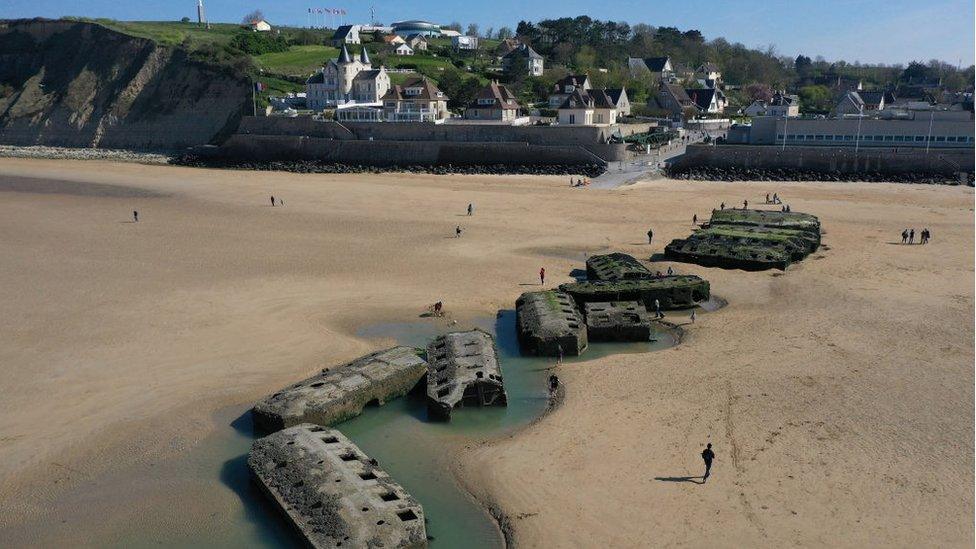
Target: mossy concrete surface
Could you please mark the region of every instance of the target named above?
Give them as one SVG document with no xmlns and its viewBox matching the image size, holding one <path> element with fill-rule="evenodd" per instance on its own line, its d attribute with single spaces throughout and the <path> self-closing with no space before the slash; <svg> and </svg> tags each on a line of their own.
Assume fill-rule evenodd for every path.
<svg viewBox="0 0 976 549">
<path fill-rule="evenodd" d="M 428 413 L 432 419 L 449 420 L 454 408 L 465 406 L 507 406 L 507 399 L 502 374 L 493 340 L 490 334 L 478 329 L 464 332 L 452 332 L 436 338 L 429 343 L 427 349 L 428 370 L 427 385 Z"/>
<path fill-rule="evenodd" d="M 543 356 L 559 356 L 560 352 L 566 356 L 577 356 L 585 350 L 588 344 L 587 332 L 583 318 L 574 300 L 567 294 L 560 291 L 551 290 L 547 291 L 523 293 L 516 302 L 516 322 L 521 349 L 528 354 Z"/>
</svg>

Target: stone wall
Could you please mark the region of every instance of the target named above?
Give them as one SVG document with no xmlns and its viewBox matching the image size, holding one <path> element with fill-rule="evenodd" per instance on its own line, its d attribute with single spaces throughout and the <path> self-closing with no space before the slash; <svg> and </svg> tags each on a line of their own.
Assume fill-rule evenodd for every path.
<svg viewBox="0 0 976 549">
<path fill-rule="evenodd" d="M 230 159 L 245 160 L 317 160 L 342 164 L 380 166 L 413 165 L 566 165 L 603 163 L 607 157 L 617 160 L 621 152 L 616 149 L 599 150 L 604 156 L 599 156 L 580 146 L 547 146 L 513 142 L 475 143 L 431 141 L 344 140 L 313 137 L 269 135 L 250 135 L 234 134 L 219 148 L 218 156 Z"/>
<path fill-rule="evenodd" d="M 743 145 L 689 145 L 684 155 L 675 159 L 670 167 L 676 170 L 703 167 L 726 169 L 795 169 L 809 171 L 852 173 L 862 172 L 899 173 L 929 173 L 951 175 L 958 172 L 974 172 L 974 149 L 931 150 L 928 154 L 924 150 L 900 148 L 862 148 L 855 154 L 854 148 L 836 147 L 765 146 Z"/>
</svg>

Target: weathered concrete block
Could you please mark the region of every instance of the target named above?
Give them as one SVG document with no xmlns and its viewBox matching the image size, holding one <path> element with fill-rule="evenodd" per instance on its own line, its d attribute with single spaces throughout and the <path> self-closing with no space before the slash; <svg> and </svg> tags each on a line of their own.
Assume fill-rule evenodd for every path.
<svg viewBox="0 0 976 549">
<path fill-rule="evenodd" d="M 586 261 L 587 279 L 592 280 L 626 280 L 652 278 L 654 274 L 635 258 L 629 255 L 621 253 L 590 256 Z"/>
<path fill-rule="evenodd" d="M 323 369 L 319 374 L 290 386 L 258 403 L 252 410 L 252 415 L 257 426 L 269 432 L 301 423 L 312 423 L 329 426 L 359 415 L 367 404 L 373 402 L 380 404 L 409 392 L 427 372 L 427 364 L 413 348 L 399 346 L 367 355 L 340 367 Z"/>
<path fill-rule="evenodd" d="M 431 341 L 427 348 L 428 374 L 427 398 L 429 415 L 438 419 L 449 419 L 453 408 L 465 406 L 507 406 L 507 398 L 493 340 L 489 334 L 479 330 L 465 332 L 455 332 L 443 335 Z"/>
<path fill-rule="evenodd" d="M 585 350 L 588 344 L 588 337 L 584 321 L 574 300 L 564 292 L 551 290 L 539 292 L 530 292 L 522 294 L 516 302 L 516 321 L 519 341 L 523 351 L 530 354 L 545 356 L 558 356 L 560 347 L 565 356 L 577 356 Z"/>
<path fill-rule="evenodd" d="M 248 458 L 248 464 L 258 483 L 301 534 L 309 545 L 316 548 L 355 547 L 392 547 L 403 548 L 426 547 L 427 539 L 423 509 L 418 502 L 339 431 L 310 424 L 301 424 L 283 430 L 254 442 Z"/>
<path fill-rule="evenodd" d="M 676 239 L 665 247 L 665 256 L 671 259 L 691 262 L 705 266 L 754 270 L 774 268 L 784 269 L 792 263 L 803 259 L 820 246 L 820 223 L 816 217 L 805 213 L 731 209 L 713 211 L 707 227 L 696 231 L 686 239 Z"/>
<path fill-rule="evenodd" d="M 594 302 L 585 304 L 585 313 L 588 336 L 591 341 L 649 341 L 652 333 L 652 314 L 640 303 L 635 300 L 625 302 Z"/>
<path fill-rule="evenodd" d="M 582 307 L 588 302 L 640 301 L 648 310 L 653 310 L 655 300 L 659 301 L 662 310 L 686 308 L 709 299 L 710 295 L 709 283 L 696 275 L 677 275 L 638 280 L 608 281 L 591 281 L 563 284 L 559 289 L 572 296 L 578 306 Z"/>
</svg>

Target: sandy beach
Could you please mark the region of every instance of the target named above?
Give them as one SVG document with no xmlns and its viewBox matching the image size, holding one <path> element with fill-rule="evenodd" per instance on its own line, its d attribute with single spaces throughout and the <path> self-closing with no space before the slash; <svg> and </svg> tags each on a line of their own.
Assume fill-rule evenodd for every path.
<svg viewBox="0 0 976 549">
<path fill-rule="evenodd" d="M 646 259 L 691 230 L 692 214 L 704 220 L 717 204 L 760 203 L 766 193 L 778 192 L 793 209 L 820 216 L 825 230 L 824 248 L 786 272 L 749 273 L 675 264 L 678 271 L 702 275 L 729 305 L 687 326 L 683 345 L 651 355 L 621 355 L 560 367 L 567 398 L 551 415 L 509 438 L 470 446 L 457 459 L 477 497 L 497 505 L 511 521 L 518 544 L 526 547 L 767 546 L 973 546 L 974 227 L 973 188 L 874 183 L 720 183 L 659 180 L 615 190 L 571 189 L 567 178 L 538 176 L 324 175 L 208 170 L 111 162 L 0 158 L 0 538 L 5 546 L 97 545 L 104 533 L 144 519 L 144 501 L 126 492 L 121 469 L 163 467 L 227 423 L 219 411 L 247 404 L 314 371 L 377 348 L 355 334 L 368 323 L 414 319 L 441 299 L 452 320 L 491 316 L 537 285 L 539 267 L 546 267 L 548 285 L 566 282 L 588 254 L 615 249 Z M 930 228 L 934 239 L 927 246 L 901 246 L 899 234 L 905 227 Z M 701 449 L 711 441 L 717 455 L 712 478 L 700 485 Z M 177 523 L 211 511 L 194 507 L 192 493 L 175 513 Z M 646 228 L 654 227 L 655 244 L 646 245 Z M 270 194 L 285 201 L 272 209 Z"/>
</svg>

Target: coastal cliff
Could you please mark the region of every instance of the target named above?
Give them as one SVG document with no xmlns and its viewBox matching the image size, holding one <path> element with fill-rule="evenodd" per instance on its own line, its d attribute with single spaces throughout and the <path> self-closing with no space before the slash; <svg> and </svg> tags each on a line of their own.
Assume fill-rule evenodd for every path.
<svg viewBox="0 0 976 549">
<path fill-rule="evenodd" d="M 218 141 L 233 132 L 243 115 L 251 110 L 250 85 L 246 77 L 230 68 L 193 59 L 185 49 L 160 45 L 151 40 L 129 36 L 92 23 L 72 21 L 34 20 L 0 21 L 0 145 L 42 145 L 150 150 L 169 150 Z"/>
</svg>

